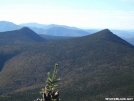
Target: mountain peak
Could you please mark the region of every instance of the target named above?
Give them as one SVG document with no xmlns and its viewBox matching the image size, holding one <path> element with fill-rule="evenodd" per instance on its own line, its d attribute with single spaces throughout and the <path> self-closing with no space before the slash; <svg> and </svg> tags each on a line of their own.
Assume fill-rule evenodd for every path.
<svg viewBox="0 0 134 101">
<path fill-rule="evenodd" d="M 115 36 L 109 29 L 106 29 L 102 30 L 93 34 L 92 35 L 98 38 L 106 38 L 107 39 L 109 37 Z"/>
<path fill-rule="evenodd" d="M 25 27 L 23 28 L 22 28 L 18 30 L 9 31 L 5 32 L 0 32 L 0 45 L 15 44 L 25 43 L 38 42 L 42 42 L 47 41 L 40 36 L 30 29 L 26 27 Z"/>
<path fill-rule="evenodd" d="M 102 40 L 114 42 L 119 43 L 124 45 L 133 46 L 127 42 L 113 33 L 108 29 L 103 29 L 105 30 L 102 30 L 98 32 L 97 32 L 94 34 L 92 35 L 96 38 L 98 38 L 98 40 Z"/>
<path fill-rule="evenodd" d="M 107 34 L 114 34 L 108 29 L 104 29 L 98 32 L 96 33 Z"/>
<path fill-rule="evenodd" d="M 25 35 L 33 40 L 37 42 L 44 42 L 45 40 L 32 30 L 31 29 L 27 27 L 24 27 L 19 30 L 20 33 Z"/>
<path fill-rule="evenodd" d="M 38 34 L 34 32 L 34 31 L 27 27 L 24 27 L 18 30 L 18 31 L 23 34 L 28 35 L 29 35 Z"/>
<path fill-rule="evenodd" d="M 104 29 L 105 30 L 101 30 L 103 31 L 101 32 L 110 33 L 112 32 L 108 29 Z"/>
<path fill-rule="evenodd" d="M 108 29 L 104 29 L 101 31 L 111 31 Z"/>
<path fill-rule="evenodd" d="M 32 30 L 31 29 L 27 27 L 24 27 L 19 30 L 21 31 L 34 31 Z"/>
</svg>

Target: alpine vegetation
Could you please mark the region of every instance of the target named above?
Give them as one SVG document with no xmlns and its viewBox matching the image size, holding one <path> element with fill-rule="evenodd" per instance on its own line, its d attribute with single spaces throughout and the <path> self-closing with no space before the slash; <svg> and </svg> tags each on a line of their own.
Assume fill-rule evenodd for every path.
<svg viewBox="0 0 134 101">
<path fill-rule="evenodd" d="M 48 76 L 46 82 L 45 88 L 42 88 L 40 93 L 41 93 L 43 98 L 41 99 L 37 99 L 37 101 L 59 101 L 59 91 L 57 90 L 56 92 L 55 90 L 58 85 L 55 83 L 58 83 L 60 80 L 60 78 L 56 79 L 57 70 L 58 66 L 58 64 L 55 64 L 54 70 L 52 75 L 51 76 L 49 71 L 47 75 Z"/>
</svg>

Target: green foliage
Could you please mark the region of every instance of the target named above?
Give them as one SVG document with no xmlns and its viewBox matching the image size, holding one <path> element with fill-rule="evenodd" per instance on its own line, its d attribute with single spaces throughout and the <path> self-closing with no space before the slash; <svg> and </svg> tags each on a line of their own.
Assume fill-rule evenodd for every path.
<svg viewBox="0 0 134 101">
<path fill-rule="evenodd" d="M 57 70 L 58 66 L 58 64 L 55 64 L 55 67 L 52 75 L 51 76 L 49 71 L 47 75 L 48 75 L 46 82 L 48 86 L 48 89 L 47 87 L 46 92 L 54 91 L 55 89 L 58 85 L 55 83 L 58 83 L 60 80 L 60 78 L 56 79 Z"/>
<path fill-rule="evenodd" d="M 54 70 L 52 75 L 51 76 L 49 71 L 47 74 L 47 76 L 48 76 L 46 80 L 47 88 L 42 88 L 40 93 L 42 94 L 46 92 L 51 92 L 55 90 L 58 85 L 55 83 L 58 83 L 61 79 L 60 78 L 56 79 L 57 72 L 58 64 L 55 64 Z"/>
<path fill-rule="evenodd" d="M 36 86 L 36 88 L 42 88 L 44 85 L 44 79 L 47 79 L 46 75 L 45 75 L 48 71 L 53 72 L 52 64 L 56 63 L 60 64 L 59 74 L 56 74 L 63 78 L 62 82 L 59 82 L 58 88 L 61 92 L 60 97 L 62 101 L 81 101 L 85 100 L 98 101 L 104 101 L 104 97 L 133 97 L 134 81 L 134 51 L 134 47 L 128 43 L 118 37 L 107 30 L 103 30 L 103 31 L 93 34 L 89 36 L 67 40 L 58 41 L 54 42 L 42 43 L 36 43 L 7 46 L 0 47 L 0 61 L 4 58 L 5 59 L 4 64 L 0 73 L 0 85 L 1 91 L 0 101 L 3 101 L 3 94 L 10 93 L 12 92 L 11 97 L 18 100 L 19 96 L 26 97 L 25 92 Z M 49 80 L 48 78 L 48 83 L 52 83 L 53 75 L 48 74 Z M 23 92 L 19 95 L 15 93 L 16 90 L 21 92 Z M 38 92 L 33 95 L 37 98 L 39 96 Z M 28 98 L 32 101 L 32 94 L 30 94 Z M 10 101 L 7 96 L 5 101 Z M 20 101 L 29 101 L 24 99 Z"/>
<path fill-rule="evenodd" d="M 46 80 L 47 86 L 46 84 L 45 88 L 42 88 L 40 93 L 43 94 L 44 97 L 44 93 L 45 94 L 51 93 L 51 96 L 52 96 L 52 92 L 56 92 L 54 91 L 58 85 L 55 83 L 58 83 L 60 80 L 60 78 L 56 79 L 57 72 L 58 64 L 55 64 L 54 70 L 52 75 L 51 76 L 49 71 L 47 74 L 47 76 L 48 76 Z M 59 101 L 59 98 L 56 98 L 54 99 L 51 97 L 51 101 Z M 53 94 L 53 96 L 54 96 L 54 95 Z M 43 98 L 43 99 L 44 99 L 45 98 Z"/>
<path fill-rule="evenodd" d="M 38 93 L 40 89 L 33 89 L 35 90 L 32 90 L 28 91 L 30 90 L 23 92 L 21 92 L 10 94 L 1 95 L 0 97 L 0 101 L 35 101 L 33 100 L 39 98 L 42 96 Z"/>
</svg>

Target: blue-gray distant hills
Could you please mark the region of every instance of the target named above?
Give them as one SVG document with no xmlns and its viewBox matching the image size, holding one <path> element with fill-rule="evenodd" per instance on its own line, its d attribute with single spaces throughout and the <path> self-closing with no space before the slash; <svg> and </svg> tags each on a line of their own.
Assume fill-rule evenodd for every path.
<svg viewBox="0 0 134 101">
<path fill-rule="evenodd" d="M 39 34 L 49 35 L 56 36 L 60 36 L 75 37 L 88 35 L 91 33 L 86 31 L 85 31 L 81 29 L 75 27 L 71 27 L 63 25 L 56 25 L 54 24 L 46 25 L 34 23 L 29 23 L 25 24 L 21 24 L 21 26 L 26 26 L 33 30 L 34 31 Z"/>
<path fill-rule="evenodd" d="M 134 45 L 134 30 L 112 30 L 113 33 L 119 36 L 128 42 Z"/>
<path fill-rule="evenodd" d="M 22 27 L 15 24 L 11 22 L 5 21 L 0 21 L 0 32 L 11 31 L 12 30 L 16 30 L 22 28 Z"/>
<path fill-rule="evenodd" d="M 53 24 L 49 25 L 45 25 L 36 23 L 30 23 L 17 25 L 10 22 L 4 21 L 0 21 L 0 32 L 15 30 L 19 29 L 23 27 L 28 27 L 38 34 L 50 35 L 55 36 L 65 36 L 70 37 L 74 36 L 72 37 L 76 36 L 74 37 L 89 35 L 90 33 L 80 29 L 73 27 L 66 26 L 62 25 L 57 25 Z"/>
<path fill-rule="evenodd" d="M 0 32 L 2 32 L 16 30 L 20 29 L 24 27 L 28 27 L 29 28 L 38 34 L 41 34 L 42 37 L 50 38 L 48 40 L 67 39 L 64 37 L 77 37 L 89 35 L 94 33 L 98 31 L 100 31 L 100 29 L 81 29 L 74 27 L 67 26 L 63 25 L 58 25 L 52 24 L 48 25 L 44 24 L 32 23 L 26 23 L 17 25 L 11 22 L 5 21 L 0 21 Z M 134 45 L 134 40 L 133 42 L 134 36 L 134 30 L 111 30 L 112 32 L 125 40 Z M 54 39 L 53 35 L 54 36 L 60 36 L 60 38 L 54 37 L 57 39 Z M 46 35 L 48 36 L 45 36 Z"/>
</svg>

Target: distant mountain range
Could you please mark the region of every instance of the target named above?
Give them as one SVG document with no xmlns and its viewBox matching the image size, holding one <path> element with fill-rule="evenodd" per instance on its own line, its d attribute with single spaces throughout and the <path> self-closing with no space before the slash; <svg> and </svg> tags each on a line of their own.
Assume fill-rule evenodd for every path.
<svg viewBox="0 0 134 101">
<path fill-rule="evenodd" d="M 22 28 L 22 27 L 15 24 L 11 22 L 4 21 L 0 21 L 0 32 L 11 31 L 12 30 L 16 30 Z"/>
<path fill-rule="evenodd" d="M 37 33 L 40 34 L 50 35 L 55 36 L 62 36 L 66 37 L 65 36 L 69 37 L 73 37 L 76 36 L 74 37 L 89 35 L 89 33 L 81 29 L 80 29 L 73 27 L 66 26 L 62 25 L 57 25 L 53 24 L 49 25 L 45 25 L 34 23 L 35 24 L 31 23 L 27 23 L 29 24 L 21 24 L 21 26 L 24 25 L 22 26 L 27 26 L 28 27 Z"/>
<path fill-rule="evenodd" d="M 133 45 L 134 45 L 134 38 L 122 38 L 125 40 Z"/>
<path fill-rule="evenodd" d="M 134 30 L 112 30 L 112 32 L 119 36 L 128 42 L 134 45 Z"/>
<path fill-rule="evenodd" d="M 28 28 L 24 28 L 14 31 L 4 32 L 2 33 L 7 34 L 10 32 L 11 35 L 22 34 L 19 39 L 19 36 L 14 39 L 13 44 L 11 39 L 9 37 L 8 41 L 12 43 L 12 44 L 8 44 L 0 46 L 0 101 L 32 101 L 37 98 L 42 96 L 39 93 L 41 89 L 45 84 L 46 75 L 48 71 L 52 71 L 55 63 L 59 63 L 58 74 L 57 76 L 63 80 L 59 83 L 60 97 L 63 101 L 104 101 L 106 97 L 114 98 L 116 97 L 120 98 L 125 97 L 123 98 L 133 97 L 134 81 L 134 46 L 130 44 L 116 35 L 111 32 L 110 30 L 106 29 L 100 31 L 90 35 L 71 39 L 54 41 L 48 42 L 41 38 L 35 33 Z M 14 41 L 18 39 L 22 41 L 17 43 Z"/>
<path fill-rule="evenodd" d="M 75 27 L 71 27 L 63 25 L 58 25 L 52 24 L 48 25 L 35 23 L 26 23 L 18 25 L 15 24 L 11 22 L 4 21 L 0 21 L 0 32 L 10 31 L 12 30 L 16 30 L 24 27 L 28 27 L 38 34 L 42 34 L 52 36 L 50 35 L 55 36 L 71 37 L 76 37 L 88 35 L 92 34 L 98 31 L 100 31 L 100 29 L 80 29 Z M 134 44 L 132 39 L 134 38 L 134 30 L 110 30 L 114 33 L 120 37 L 124 39 L 132 44 Z"/>
<path fill-rule="evenodd" d="M 27 27 L 31 27 L 42 28 L 48 26 L 44 24 L 32 23 L 22 23 L 24 24 L 19 24 L 19 26 Z"/>
<path fill-rule="evenodd" d="M 53 25 L 55 24 L 49 25 L 45 25 L 41 24 L 33 23 L 24 24 L 16 25 L 10 22 L 2 21 L 0 21 L 0 25 L 2 26 L 0 30 L 0 32 L 15 30 L 19 29 L 23 27 L 28 27 L 34 31 L 35 32 L 39 34 L 42 34 L 56 36 L 62 36 L 66 37 L 64 36 L 70 37 L 74 37 L 75 35 L 75 37 L 88 35 L 91 34 L 83 30 L 73 27 L 64 26 L 58 25 Z"/>
</svg>

